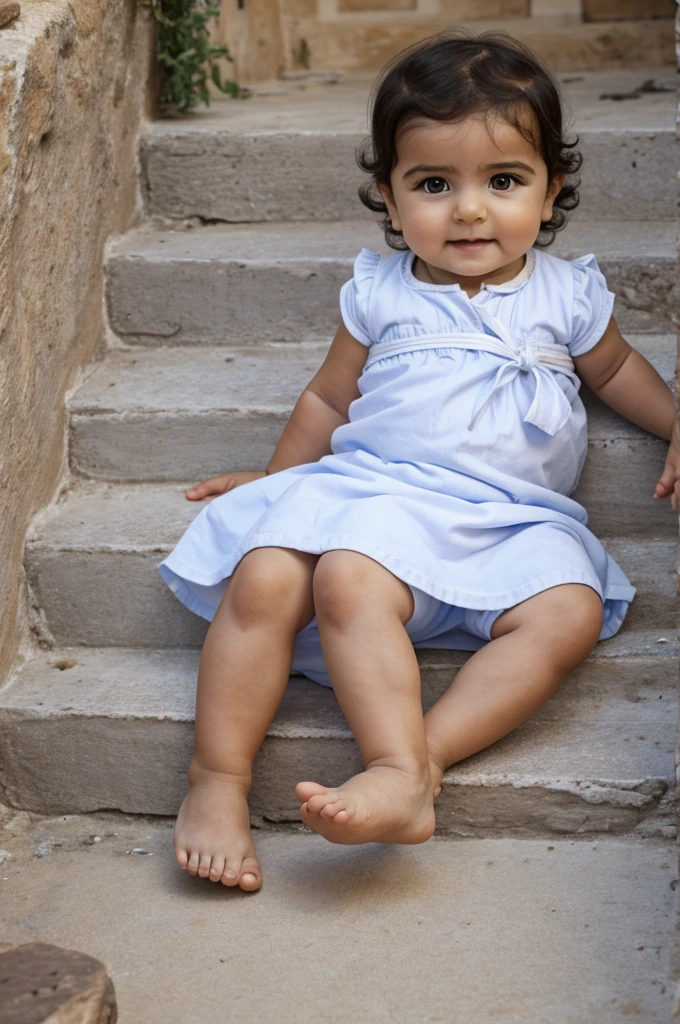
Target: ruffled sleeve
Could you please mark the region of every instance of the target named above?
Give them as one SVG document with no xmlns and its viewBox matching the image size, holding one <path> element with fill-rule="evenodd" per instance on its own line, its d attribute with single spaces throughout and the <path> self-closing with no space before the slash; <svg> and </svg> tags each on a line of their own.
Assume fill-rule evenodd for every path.
<svg viewBox="0 0 680 1024">
<path fill-rule="evenodd" d="M 359 341 L 366 346 L 370 346 L 374 340 L 370 334 L 369 313 L 369 305 L 370 295 L 380 257 L 379 255 L 366 249 L 362 249 L 354 263 L 354 276 L 342 286 L 340 293 L 340 308 L 343 321 L 348 331 Z"/>
<path fill-rule="evenodd" d="M 571 262 L 574 286 L 574 293 L 571 340 L 568 346 L 571 357 L 583 355 L 595 346 L 604 333 L 611 317 L 615 296 L 608 290 L 606 280 L 600 271 L 594 254 L 589 254 Z"/>
</svg>

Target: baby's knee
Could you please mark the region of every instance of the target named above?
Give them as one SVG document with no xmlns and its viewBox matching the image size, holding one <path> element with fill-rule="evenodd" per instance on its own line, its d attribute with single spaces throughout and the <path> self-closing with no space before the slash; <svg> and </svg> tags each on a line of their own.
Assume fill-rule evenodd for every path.
<svg viewBox="0 0 680 1024">
<path fill-rule="evenodd" d="M 380 607 L 381 613 L 387 616 L 394 612 L 406 622 L 412 613 L 413 601 L 409 588 L 381 565 L 363 554 L 346 550 L 334 550 L 326 553 L 319 558 L 314 574 L 313 585 L 314 601 L 316 612 L 326 623 L 341 627 L 349 625 L 356 618 L 364 619 L 370 609 Z"/>
<path fill-rule="evenodd" d="M 584 661 L 595 647 L 601 632 L 603 621 L 603 603 L 596 591 L 587 585 L 572 584 L 559 586 L 546 593 L 550 595 L 544 606 L 543 613 L 538 616 L 537 627 L 546 636 L 551 638 L 557 659 L 563 661 L 570 667 L 574 667 Z"/>
<path fill-rule="evenodd" d="M 315 570 L 313 582 L 314 602 L 317 614 L 340 625 L 345 623 L 355 614 L 362 585 L 366 582 L 365 568 L 362 563 L 367 558 L 356 553 L 342 550 L 328 552 L 321 556 Z"/>
<path fill-rule="evenodd" d="M 242 625 L 279 620 L 294 623 L 308 610 L 307 619 L 313 617 L 313 605 L 311 584 L 313 571 L 312 556 L 297 558 L 300 553 L 277 548 L 262 548 L 253 550 L 244 556 L 234 573 L 228 587 L 227 595 L 232 613 Z"/>
<path fill-rule="evenodd" d="M 546 657 L 570 671 L 586 659 L 599 639 L 603 620 L 603 603 L 597 592 L 587 585 L 567 584 L 554 587 L 540 593 L 503 613 L 496 621 L 491 631 L 492 640 L 518 629 L 544 650 Z"/>
</svg>

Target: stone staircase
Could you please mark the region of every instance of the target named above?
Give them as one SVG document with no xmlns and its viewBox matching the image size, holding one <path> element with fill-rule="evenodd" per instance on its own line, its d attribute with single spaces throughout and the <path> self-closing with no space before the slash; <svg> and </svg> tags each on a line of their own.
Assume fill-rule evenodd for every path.
<svg viewBox="0 0 680 1024">
<path fill-rule="evenodd" d="M 177 603 L 154 570 L 200 507 L 183 499 L 184 484 L 222 471 L 264 467 L 298 394 L 318 367 L 338 321 L 337 292 L 362 244 L 383 251 L 382 235 L 357 201 L 353 151 L 363 134 L 369 80 L 361 77 L 322 84 L 289 83 L 261 89 L 245 103 L 223 102 L 190 119 L 150 124 L 142 143 L 141 166 L 146 219 L 139 228 L 110 247 L 106 266 L 110 348 L 69 404 L 71 487 L 34 523 L 26 549 L 26 568 L 43 648 L 0 691 L 0 800 L 33 811 L 70 813 L 106 809 L 172 816 L 181 801 L 192 743 L 193 701 L 198 652 L 207 625 Z M 590 454 L 576 497 L 589 508 L 592 525 L 639 591 L 622 632 L 599 647 L 538 715 L 513 735 L 448 772 L 437 808 L 439 834 L 462 836 L 614 835 L 672 837 L 677 668 L 675 583 L 677 516 L 650 497 L 663 463 L 665 446 L 585 395 L 590 417 Z M 594 250 L 617 298 L 616 314 L 624 333 L 671 382 L 676 359 L 671 313 L 676 308 L 674 78 L 666 69 L 563 75 L 586 160 L 582 204 L 553 250 L 566 258 Z M 334 785 L 358 768 L 358 753 L 332 692 L 299 678 L 293 679 L 256 765 L 252 805 L 255 822 L 298 821 L 294 783 L 307 775 Z M 467 655 L 459 652 L 419 651 L 425 706 L 437 699 Z M 600 98 L 629 94 L 650 78 L 657 89 L 628 100 Z"/>
</svg>

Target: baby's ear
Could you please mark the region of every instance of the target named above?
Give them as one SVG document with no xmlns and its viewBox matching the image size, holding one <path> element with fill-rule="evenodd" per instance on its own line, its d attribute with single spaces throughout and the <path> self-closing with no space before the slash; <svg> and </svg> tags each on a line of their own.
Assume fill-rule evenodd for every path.
<svg viewBox="0 0 680 1024">
<path fill-rule="evenodd" d="M 387 207 L 389 216 L 392 224 L 392 228 L 397 231 L 401 230 L 398 213 L 391 188 L 384 184 L 378 182 L 377 187 L 381 196 Z"/>
<path fill-rule="evenodd" d="M 549 183 L 542 213 L 542 220 L 547 221 L 552 217 L 554 201 L 564 185 L 566 179 L 564 174 L 558 174 Z"/>
</svg>

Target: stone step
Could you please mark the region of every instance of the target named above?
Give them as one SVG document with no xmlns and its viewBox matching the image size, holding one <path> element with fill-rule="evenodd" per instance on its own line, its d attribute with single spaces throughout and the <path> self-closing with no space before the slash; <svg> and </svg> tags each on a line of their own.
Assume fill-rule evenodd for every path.
<svg viewBox="0 0 680 1024">
<path fill-rule="evenodd" d="M 146 344 L 260 344 L 264 342 L 328 342 L 339 322 L 338 293 L 341 285 L 352 275 L 353 261 L 362 246 L 387 253 L 380 229 L 365 222 L 298 222 L 288 224 L 220 225 L 182 231 L 159 231 L 147 226 L 130 233 L 111 248 L 106 266 L 108 308 L 111 326 L 124 340 Z M 670 221 L 573 222 L 558 236 L 551 251 L 566 259 L 594 251 L 611 288 L 617 295 L 615 313 L 624 332 L 669 333 L 675 330 L 671 318 L 677 306 L 676 225 Z"/>
<path fill-rule="evenodd" d="M 171 219 L 196 218 L 211 221 L 243 222 L 305 220 L 335 221 L 374 216 L 357 199 L 357 188 L 368 179 L 356 166 L 355 151 L 368 132 L 367 103 L 373 77 L 349 76 L 334 82 L 301 83 L 283 82 L 276 86 L 259 87 L 248 101 L 216 100 L 208 109 L 181 120 L 161 120 L 150 124 L 141 146 L 142 177 L 147 213 Z M 676 209 L 675 74 L 667 68 L 562 74 L 566 103 L 584 158 L 580 204 L 572 215 L 575 219 L 626 220 L 674 218 Z M 639 93 L 639 86 L 650 79 L 660 91 Z"/>
<path fill-rule="evenodd" d="M 327 346 L 287 344 L 246 348 L 216 347 L 113 350 L 70 401 L 72 467 L 80 474 L 102 480 L 143 482 L 198 479 L 233 470 L 265 468 L 297 398 L 323 361 Z M 668 502 L 654 502 L 650 496 L 663 467 L 667 445 L 624 420 L 583 389 L 589 416 L 590 455 L 576 496 L 589 510 L 594 531 L 609 535 L 658 533 L 675 536 L 678 522 Z M 675 337 L 662 335 L 629 335 L 630 342 L 647 356 L 667 380 L 672 382 L 675 357 Z M 618 497 L 625 492 L 627 501 L 622 504 Z"/>
<path fill-rule="evenodd" d="M 671 796 L 677 716 L 675 647 L 655 643 L 656 634 L 629 635 L 627 654 L 606 654 L 609 645 L 603 643 L 530 722 L 502 741 L 448 771 L 437 807 L 438 832 L 457 836 L 609 833 L 670 834 L 673 827 Z M 184 773 L 191 755 L 197 653 L 184 651 L 99 650 L 75 648 L 44 653 L 30 662 L 0 694 L 0 727 L 5 758 L 0 773 L 0 800 L 34 811 L 66 814 L 105 808 L 145 814 L 175 814 L 185 790 Z M 360 769 L 359 753 L 332 691 L 300 678 L 292 679 L 257 762 L 250 806 L 256 820 L 295 821 L 299 818 L 293 785 L 308 776 L 334 786 Z M 460 652 L 419 651 L 423 680 L 423 702 L 426 709 L 446 688 L 468 656 Z"/>
<path fill-rule="evenodd" d="M 161 580 L 155 568 L 199 510 L 201 505 L 187 501 L 178 485 L 113 485 L 85 481 L 61 505 L 52 507 L 32 524 L 26 548 L 26 567 L 36 605 L 43 610 L 47 625 L 57 645 L 144 647 L 200 646 L 207 624 L 182 606 Z M 672 629 L 675 624 L 675 539 L 615 536 L 602 539 L 608 549 L 639 590 L 628 616 L 626 629 Z"/>
</svg>

